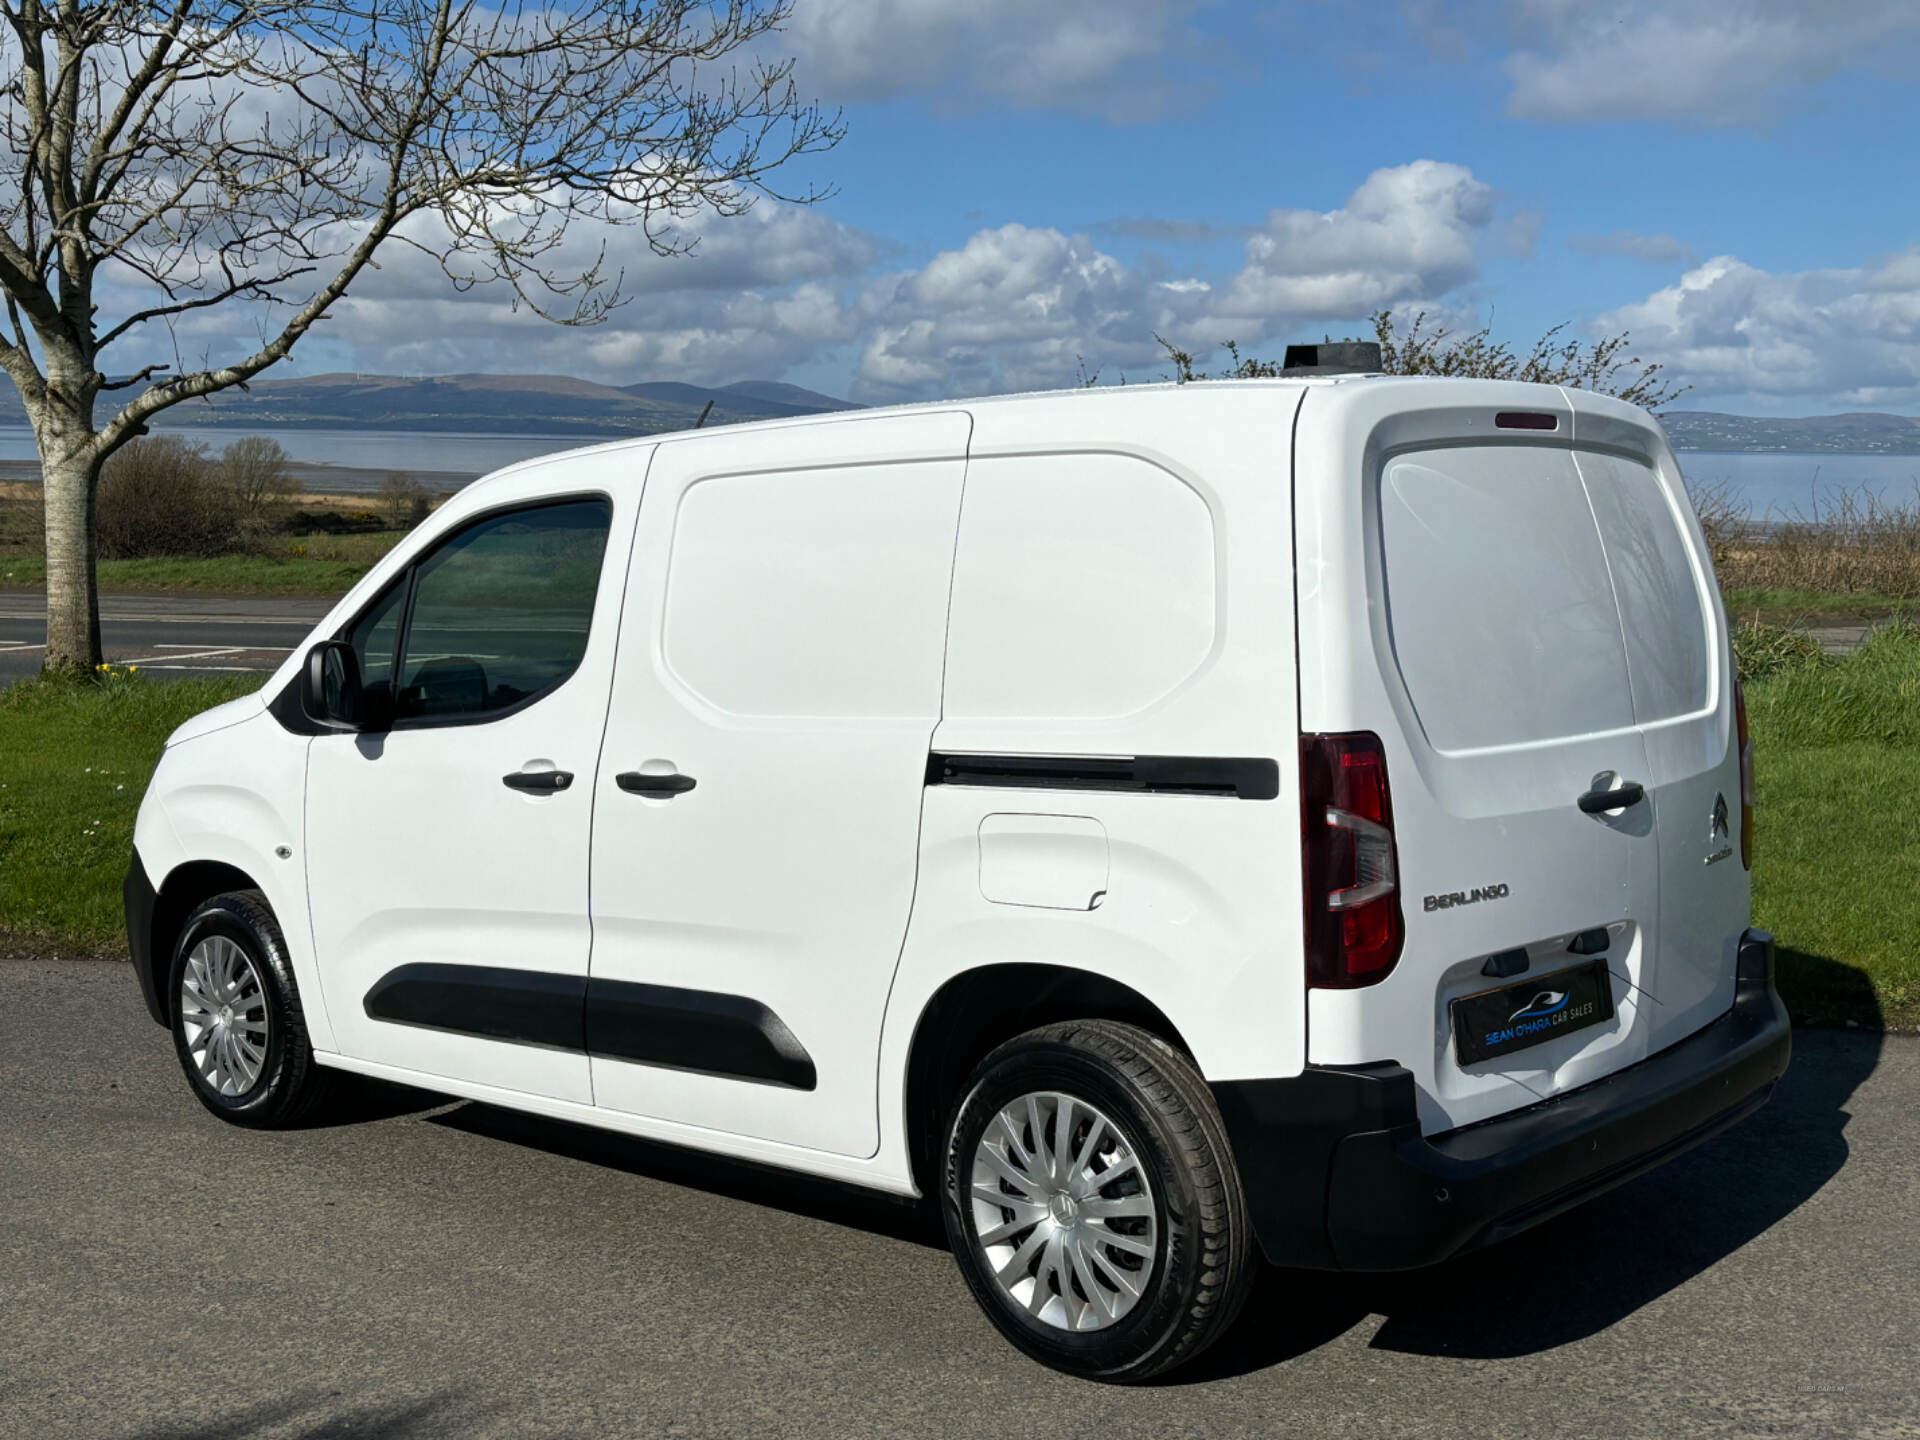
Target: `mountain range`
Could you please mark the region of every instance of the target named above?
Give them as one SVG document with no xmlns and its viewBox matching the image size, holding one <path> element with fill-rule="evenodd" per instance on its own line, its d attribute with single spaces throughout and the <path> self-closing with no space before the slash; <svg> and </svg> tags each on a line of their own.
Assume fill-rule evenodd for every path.
<svg viewBox="0 0 1920 1440">
<path fill-rule="evenodd" d="M 673 382 L 644 382 L 618 388 L 571 376 L 471 374 L 425 377 L 337 373 L 268 379 L 174 407 L 155 420 L 155 426 L 401 430 L 471 434 L 520 434 L 607 437 L 658 433 L 692 427 L 711 403 L 708 425 L 798 416 L 859 408 L 850 402 L 775 381 L 747 381 L 716 388 Z M 26 423 L 16 392 L 0 387 L 0 423 Z"/>
<path fill-rule="evenodd" d="M 1879 454 L 1901 455 L 1920 454 L 1920 419 L 1886 413 L 1860 412 L 1795 418 L 1742 416 L 1710 411 L 1679 411 L 1662 414 L 1661 419 L 1675 450 L 1759 452 Z"/>
<path fill-rule="evenodd" d="M 751 380 L 713 388 L 664 380 L 613 386 L 564 375 L 465 374 L 431 377 L 337 373 L 266 379 L 164 412 L 155 426 L 295 428 L 603 437 L 659 433 L 694 426 L 710 403 L 709 426 L 861 408 L 848 401 L 778 381 Z M 1853 413 L 1795 418 L 1743 416 L 1711 411 L 1669 411 L 1661 417 L 1676 450 L 1920 455 L 1920 419 L 1885 413 Z M 0 386 L 0 424 L 24 424 L 24 414 L 12 386 Z"/>
</svg>

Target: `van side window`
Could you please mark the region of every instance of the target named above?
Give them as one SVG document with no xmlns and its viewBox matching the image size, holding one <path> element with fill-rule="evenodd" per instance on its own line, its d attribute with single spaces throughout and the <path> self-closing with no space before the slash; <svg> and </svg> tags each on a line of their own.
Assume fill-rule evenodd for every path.
<svg viewBox="0 0 1920 1440">
<path fill-rule="evenodd" d="M 405 595 L 407 576 L 403 573 L 385 589 L 349 627 L 343 638 L 355 651 L 362 683 L 365 687 L 390 686 L 398 633 L 401 605 Z"/>
<path fill-rule="evenodd" d="M 396 720 L 466 720 L 504 713 L 554 689 L 574 672 L 586 647 L 611 518 L 611 504 L 603 498 L 541 505 L 489 516 L 458 532 L 416 564 L 399 665 L 401 681 L 395 696 Z"/>
<path fill-rule="evenodd" d="M 1095 453 L 974 459 L 969 463 L 954 573 L 944 709 L 948 718 L 1117 717 L 1134 714 L 1178 688 L 1202 664 L 1215 642 L 1217 581 L 1212 510 L 1198 492 L 1165 469 L 1133 456 Z"/>
</svg>

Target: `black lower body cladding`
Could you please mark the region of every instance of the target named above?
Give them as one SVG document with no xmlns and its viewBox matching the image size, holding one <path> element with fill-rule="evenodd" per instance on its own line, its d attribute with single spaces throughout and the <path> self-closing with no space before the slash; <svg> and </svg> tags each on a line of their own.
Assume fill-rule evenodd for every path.
<svg viewBox="0 0 1920 1440">
<path fill-rule="evenodd" d="M 164 1027 L 171 1022 L 166 1003 L 162 998 L 151 952 L 154 917 L 158 903 L 158 896 L 136 851 L 133 851 L 123 883 L 123 901 L 129 951 L 144 1001 L 153 1019 Z"/>
<path fill-rule="evenodd" d="M 1211 1086 L 1232 1140 L 1258 1239 L 1270 1262 L 1305 1268 L 1392 1270 L 1419 1267 L 1507 1237 L 1643 1173 L 1735 1123 L 1763 1105 L 1791 1058 L 1790 1022 L 1773 984 L 1773 937 L 1750 930 L 1741 942 L 1735 1003 L 1727 1013 L 1682 1042 L 1599 1081 L 1508 1115 L 1431 1137 L 1420 1134 L 1413 1076 L 1398 1064 L 1313 1068 L 1285 1080 L 1224 1082 Z"/>
</svg>

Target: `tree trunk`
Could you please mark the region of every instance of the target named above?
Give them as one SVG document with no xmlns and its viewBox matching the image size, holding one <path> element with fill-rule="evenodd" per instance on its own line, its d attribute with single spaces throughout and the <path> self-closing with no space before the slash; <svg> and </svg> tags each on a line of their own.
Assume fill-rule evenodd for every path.
<svg viewBox="0 0 1920 1440">
<path fill-rule="evenodd" d="M 59 454 L 43 439 L 41 444 L 46 548 L 47 642 L 43 665 L 46 670 L 92 675 L 102 660 L 96 573 L 95 500 L 99 466 L 91 445 L 83 443 Z"/>
</svg>

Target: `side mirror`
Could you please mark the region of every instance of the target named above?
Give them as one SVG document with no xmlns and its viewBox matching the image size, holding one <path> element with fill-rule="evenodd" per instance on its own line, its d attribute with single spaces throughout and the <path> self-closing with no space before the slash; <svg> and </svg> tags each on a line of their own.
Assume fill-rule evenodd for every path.
<svg viewBox="0 0 1920 1440">
<path fill-rule="evenodd" d="M 306 656 L 302 684 L 302 709 L 311 721 L 329 730 L 354 731 L 361 729 L 362 690 L 357 657 L 351 646 L 342 641 L 327 641 L 315 644 Z"/>
</svg>

